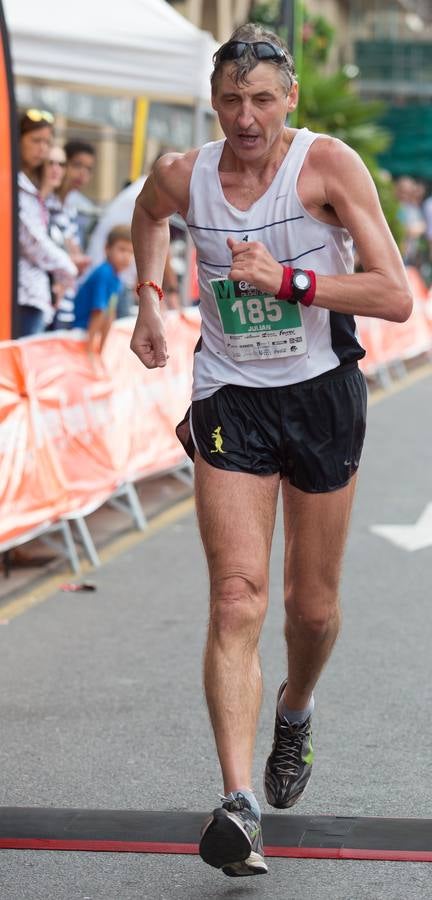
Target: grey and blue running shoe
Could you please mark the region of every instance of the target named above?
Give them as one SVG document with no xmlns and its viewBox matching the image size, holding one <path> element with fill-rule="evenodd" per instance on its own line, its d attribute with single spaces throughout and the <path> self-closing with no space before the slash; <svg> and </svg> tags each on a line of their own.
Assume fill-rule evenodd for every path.
<svg viewBox="0 0 432 900">
<path fill-rule="evenodd" d="M 274 736 L 272 751 L 267 761 L 264 776 L 264 789 L 267 801 L 272 806 L 278 808 L 288 808 L 294 805 L 301 797 L 304 792 L 312 773 L 312 766 L 314 755 L 312 743 L 311 715 L 302 724 L 291 723 L 276 712 L 276 716 Z M 285 680 L 279 688 L 277 703 L 283 694 L 287 681 Z"/>
<path fill-rule="evenodd" d="M 268 869 L 264 859 L 261 823 L 252 811 L 249 802 L 239 791 L 234 801 L 222 797 L 223 802 L 221 807 L 215 809 L 202 828 L 199 849 L 200 855 L 204 862 L 214 867 L 222 870 L 225 875 L 233 877 L 241 877 L 267 873 Z"/>
</svg>

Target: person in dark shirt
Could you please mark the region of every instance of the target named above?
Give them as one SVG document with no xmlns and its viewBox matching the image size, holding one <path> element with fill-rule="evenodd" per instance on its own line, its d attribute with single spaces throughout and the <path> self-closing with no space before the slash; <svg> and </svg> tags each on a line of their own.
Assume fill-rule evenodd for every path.
<svg viewBox="0 0 432 900">
<path fill-rule="evenodd" d="M 101 352 L 112 322 L 115 317 L 119 293 L 124 286 L 118 274 L 130 266 L 133 256 L 130 228 L 128 225 L 118 225 L 109 232 L 106 245 L 106 260 L 91 272 L 79 289 L 75 298 L 75 327 L 89 330 L 88 347 L 90 352 Z"/>
<path fill-rule="evenodd" d="M 79 240 L 82 251 L 86 250 L 90 231 L 95 223 L 95 217 L 98 212 L 93 201 L 82 192 L 88 188 L 93 176 L 96 159 L 96 152 L 94 146 L 86 141 L 73 138 L 64 145 L 66 160 L 65 176 L 59 194 L 60 199 L 67 213 L 77 220 Z M 118 221 L 126 221 L 122 219 Z"/>
</svg>

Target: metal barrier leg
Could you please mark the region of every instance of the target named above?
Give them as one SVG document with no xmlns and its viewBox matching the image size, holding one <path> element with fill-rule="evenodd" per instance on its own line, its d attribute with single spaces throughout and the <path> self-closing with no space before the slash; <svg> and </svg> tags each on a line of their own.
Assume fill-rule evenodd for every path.
<svg viewBox="0 0 432 900">
<path fill-rule="evenodd" d="M 147 521 L 142 509 L 140 501 L 134 485 L 130 482 L 126 482 L 108 499 L 107 504 L 122 512 L 131 516 L 136 526 L 139 530 L 145 530 L 147 525 Z"/>
<path fill-rule="evenodd" d="M 177 479 L 189 487 L 193 487 L 194 483 L 194 466 L 191 460 L 188 460 L 183 467 L 176 470 L 171 473 Z"/>
<path fill-rule="evenodd" d="M 406 376 L 407 372 L 407 368 L 405 364 L 402 359 L 398 360 L 395 360 L 395 361 L 393 365 L 394 371 L 395 371 L 398 378 L 403 378 Z"/>
<path fill-rule="evenodd" d="M 94 567 L 98 567 L 101 565 L 99 557 L 94 543 L 86 522 L 83 516 L 78 516 L 73 519 L 79 533 L 79 538 L 91 563 Z"/>
<path fill-rule="evenodd" d="M 386 389 L 390 387 L 392 383 L 391 375 L 386 365 L 381 365 L 377 367 L 376 374 L 377 379 L 379 384 L 382 389 Z"/>
<path fill-rule="evenodd" d="M 137 492 L 134 486 L 130 481 L 124 484 L 124 493 L 128 503 L 132 517 L 136 525 L 139 530 L 145 530 L 147 523 Z"/>
<path fill-rule="evenodd" d="M 76 549 L 71 530 L 68 522 L 62 519 L 59 523 L 59 527 L 62 533 L 67 556 L 70 562 L 71 567 L 75 573 L 79 572 L 81 568 L 78 555 Z"/>
</svg>

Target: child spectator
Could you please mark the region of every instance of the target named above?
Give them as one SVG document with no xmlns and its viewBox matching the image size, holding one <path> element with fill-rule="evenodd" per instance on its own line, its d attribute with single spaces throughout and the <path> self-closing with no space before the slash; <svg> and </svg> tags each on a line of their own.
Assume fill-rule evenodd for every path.
<svg viewBox="0 0 432 900">
<path fill-rule="evenodd" d="M 126 225 L 119 225 L 111 229 L 108 235 L 105 250 L 106 257 L 104 262 L 92 271 L 78 290 L 75 300 L 75 327 L 87 329 L 89 334 L 88 347 L 90 352 L 101 352 L 112 322 L 115 317 L 119 294 L 123 287 L 119 274 L 131 264 L 133 257 L 130 226 Z"/>
</svg>

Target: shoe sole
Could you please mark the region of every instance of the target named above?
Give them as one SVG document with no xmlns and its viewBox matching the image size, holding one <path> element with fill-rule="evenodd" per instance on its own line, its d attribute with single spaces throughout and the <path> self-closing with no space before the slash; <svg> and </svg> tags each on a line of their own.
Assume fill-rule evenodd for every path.
<svg viewBox="0 0 432 900">
<path fill-rule="evenodd" d="M 251 842 L 246 832 L 236 820 L 230 816 L 228 812 L 222 808 L 214 810 L 208 825 L 204 827 L 199 846 L 199 853 L 204 862 L 223 871 L 227 875 L 234 877 L 266 873 L 267 867 L 261 856 L 253 851 L 251 847 Z"/>
<path fill-rule="evenodd" d="M 232 877 L 243 877 L 252 876 L 260 874 L 267 874 L 268 868 L 262 856 L 253 851 L 246 860 L 239 862 L 235 862 L 229 865 L 222 867 L 222 872 L 226 875 Z"/>
</svg>

